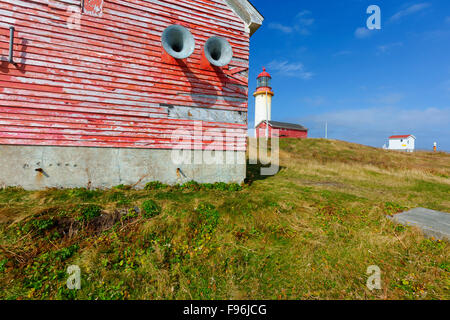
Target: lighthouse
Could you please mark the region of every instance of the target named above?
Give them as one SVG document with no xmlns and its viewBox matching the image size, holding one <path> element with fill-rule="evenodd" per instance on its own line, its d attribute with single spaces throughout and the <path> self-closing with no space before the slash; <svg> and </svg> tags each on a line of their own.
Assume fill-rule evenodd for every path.
<svg viewBox="0 0 450 320">
<path fill-rule="evenodd" d="M 255 101 L 255 121 L 256 137 L 263 137 L 267 138 L 276 136 L 280 138 L 308 138 L 308 129 L 301 125 L 296 123 L 291 123 L 275 121 L 272 121 L 271 113 L 272 109 L 272 98 L 274 95 L 271 85 L 272 76 L 263 67 L 263 71 L 257 78 L 257 87 L 254 93 Z"/>
<path fill-rule="evenodd" d="M 263 72 L 258 75 L 257 80 L 257 87 L 255 93 L 253 94 L 255 98 L 255 128 L 264 121 L 269 122 L 271 119 L 271 112 L 272 98 L 274 94 L 271 87 L 271 75 L 263 67 Z M 268 132 L 266 132 L 266 137 L 268 137 Z"/>
</svg>

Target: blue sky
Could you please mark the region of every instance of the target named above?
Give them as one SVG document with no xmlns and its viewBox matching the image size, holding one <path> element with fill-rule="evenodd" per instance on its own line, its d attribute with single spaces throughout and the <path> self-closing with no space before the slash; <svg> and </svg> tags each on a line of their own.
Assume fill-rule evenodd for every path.
<svg viewBox="0 0 450 320">
<path fill-rule="evenodd" d="M 417 138 L 417 148 L 422 149 L 431 149 L 435 140 L 440 149 L 450 151 L 450 0 L 410 1 L 390 0 L 386 1 L 344 0 L 336 1 L 314 0 L 251 0 L 265 18 L 264 25 L 251 37 L 250 78 L 250 94 L 255 90 L 257 77 L 264 65 L 273 78 L 272 85 L 275 92 L 272 108 L 272 120 L 301 123 L 309 128 L 311 137 L 324 137 L 325 120 L 329 125 L 329 138 L 338 139 L 379 147 L 386 143 L 391 134 L 414 134 Z M 378 5 L 381 10 L 381 30 L 367 30 L 366 22 L 370 15 L 365 12 L 369 5 Z M 249 128 L 254 126 L 254 98 L 250 95 L 249 102 Z"/>
</svg>

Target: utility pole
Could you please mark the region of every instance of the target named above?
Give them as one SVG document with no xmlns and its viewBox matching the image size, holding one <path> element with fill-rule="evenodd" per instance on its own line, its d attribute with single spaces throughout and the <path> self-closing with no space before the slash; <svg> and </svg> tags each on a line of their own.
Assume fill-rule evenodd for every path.
<svg viewBox="0 0 450 320">
<path fill-rule="evenodd" d="M 325 139 L 328 139 L 328 123 L 326 120 L 325 129 Z"/>
</svg>

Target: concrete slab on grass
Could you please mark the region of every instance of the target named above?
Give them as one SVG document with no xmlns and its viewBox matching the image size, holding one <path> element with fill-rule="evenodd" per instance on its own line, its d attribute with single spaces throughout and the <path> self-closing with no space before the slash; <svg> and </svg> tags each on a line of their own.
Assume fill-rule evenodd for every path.
<svg viewBox="0 0 450 320">
<path fill-rule="evenodd" d="M 450 241 L 450 213 L 441 212 L 423 208 L 416 208 L 409 211 L 401 213 L 389 218 L 398 223 L 409 226 L 415 226 L 421 229 L 426 236 L 434 238 L 438 240 L 445 240 Z"/>
</svg>

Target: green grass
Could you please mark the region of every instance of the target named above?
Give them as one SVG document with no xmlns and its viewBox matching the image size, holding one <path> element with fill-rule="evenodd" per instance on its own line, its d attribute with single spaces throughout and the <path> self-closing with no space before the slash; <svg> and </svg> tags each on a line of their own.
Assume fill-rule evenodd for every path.
<svg viewBox="0 0 450 320">
<path fill-rule="evenodd" d="M 168 186 L 158 182 L 149 183 L 144 190 L 134 190 L 129 186 L 119 185 L 110 190 L 52 189 L 32 192 L 16 188 L 0 189 L 0 298 L 5 299 L 450 299 L 449 243 L 427 239 L 416 229 L 393 224 L 385 217 L 418 206 L 450 212 L 450 155 L 443 153 L 427 153 L 403 154 L 336 141 L 315 139 L 295 140 L 281 140 L 281 171 L 273 177 L 260 177 L 258 164 L 248 166 L 248 180 L 245 185 L 225 184 L 199 184 L 193 181 L 177 186 Z M 69 265 L 80 265 L 83 286 L 78 292 L 66 289 L 67 269 Z M 367 267 L 377 265 L 382 271 L 382 290 L 369 291 L 365 285 Z"/>
</svg>

